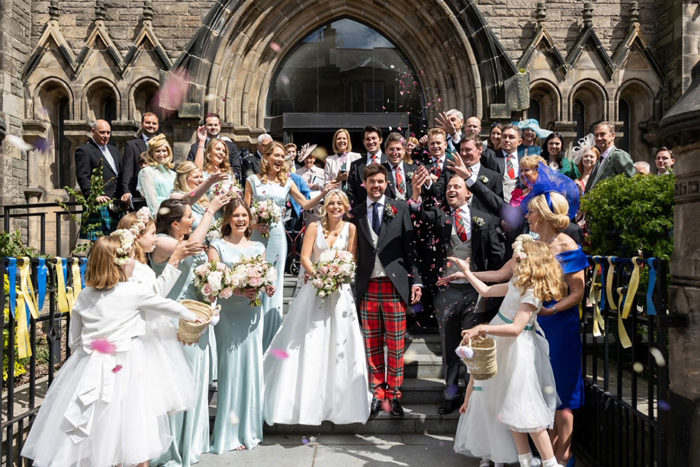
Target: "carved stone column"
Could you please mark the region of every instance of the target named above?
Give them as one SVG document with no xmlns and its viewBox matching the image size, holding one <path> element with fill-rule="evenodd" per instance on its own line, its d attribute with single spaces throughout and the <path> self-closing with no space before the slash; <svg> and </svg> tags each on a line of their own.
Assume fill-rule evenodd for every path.
<svg viewBox="0 0 700 467">
<path fill-rule="evenodd" d="M 670 328 L 669 345 L 670 414 L 668 425 L 664 427 L 668 438 L 668 465 L 679 466 L 700 466 L 700 227 L 700 118 L 700 61 L 693 68 L 691 85 L 660 122 L 661 140 L 670 142 L 674 146 L 676 184 L 675 188 L 674 237 L 674 252 L 670 265 L 671 283 L 669 293 L 669 311 L 674 323 L 682 326 Z"/>
<path fill-rule="evenodd" d="M 41 162 L 39 158 L 39 151 L 35 149 L 27 152 L 27 186 L 23 191 L 28 204 L 36 204 L 40 202 L 42 197 L 45 193 L 40 187 L 41 182 L 40 177 L 40 168 Z M 37 139 L 46 137 L 48 127 L 50 123 L 37 120 L 25 120 L 23 123 L 23 137 L 26 142 L 36 147 Z M 29 246 L 40 250 L 41 231 L 40 227 L 41 225 L 40 218 L 35 216 L 28 217 L 27 241 Z M 28 212 L 33 213 L 37 209 L 29 209 Z"/>
</svg>

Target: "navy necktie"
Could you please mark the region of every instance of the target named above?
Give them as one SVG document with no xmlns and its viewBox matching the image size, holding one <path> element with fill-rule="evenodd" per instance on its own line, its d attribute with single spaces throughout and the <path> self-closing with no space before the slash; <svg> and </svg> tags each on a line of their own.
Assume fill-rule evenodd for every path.
<svg viewBox="0 0 700 467">
<path fill-rule="evenodd" d="M 380 229 L 380 225 L 379 212 L 378 208 L 380 203 L 376 202 L 374 202 L 372 207 L 373 211 L 372 212 L 372 228 L 377 235 L 379 235 Z"/>
</svg>

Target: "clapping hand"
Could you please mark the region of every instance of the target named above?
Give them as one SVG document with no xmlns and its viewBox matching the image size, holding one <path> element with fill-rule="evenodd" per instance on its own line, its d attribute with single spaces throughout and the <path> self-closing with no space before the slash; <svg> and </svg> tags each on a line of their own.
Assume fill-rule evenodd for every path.
<svg viewBox="0 0 700 467">
<path fill-rule="evenodd" d="M 454 172 L 464 179 L 468 179 L 472 176 L 472 172 L 464 163 L 461 157 L 457 155 L 453 157 L 447 157 L 447 167 Z"/>
<path fill-rule="evenodd" d="M 412 183 L 413 197 L 416 201 L 421 194 L 422 188 L 429 179 L 429 172 L 424 166 L 420 166 L 414 173 L 411 182 Z"/>
<path fill-rule="evenodd" d="M 196 254 L 203 252 L 205 248 L 203 244 L 197 242 L 191 241 L 185 241 L 184 236 L 180 236 L 180 237 L 171 255 L 169 263 L 175 267 L 177 267 L 177 263 L 183 259 Z"/>
</svg>

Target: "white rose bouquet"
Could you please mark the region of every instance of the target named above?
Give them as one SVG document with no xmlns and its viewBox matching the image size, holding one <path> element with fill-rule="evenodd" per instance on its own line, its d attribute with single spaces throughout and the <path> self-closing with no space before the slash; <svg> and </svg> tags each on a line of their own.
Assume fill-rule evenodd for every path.
<svg viewBox="0 0 700 467">
<path fill-rule="evenodd" d="M 354 276 L 356 267 L 353 255 L 349 252 L 345 250 L 338 250 L 330 249 L 322 252 L 318 260 L 313 263 L 315 271 L 315 274 L 312 280 L 312 285 L 317 289 L 316 294 L 321 297 L 326 297 L 338 290 L 342 284 L 351 282 Z"/>
<path fill-rule="evenodd" d="M 273 265 L 263 259 L 261 255 L 252 257 L 248 256 L 242 256 L 239 261 L 231 267 L 227 274 L 227 282 L 232 289 L 238 288 L 240 289 L 253 288 L 258 292 L 255 299 L 248 304 L 253 307 L 261 306 L 262 302 L 258 293 L 269 286 L 276 286 L 277 276 L 277 272 Z"/>
<path fill-rule="evenodd" d="M 280 207 L 271 199 L 266 199 L 264 200 L 254 201 L 250 208 L 253 217 L 252 222 L 256 224 L 263 224 L 269 227 L 273 224 L 280 222 L 282 215 Z M 269 232 L 265 232 L 261 234 L 263 238 L 269 238 Z"/>
<path fill-rule="evenodd" d="M 226 299 L 233 295 L 233 289 L 227 279 L 230 272 L 229 268 L 223 263 L 217 260 L 212 260 L 195 268 L 195 274 L 194 283 L 196 288 L 200 291 L 204 298 L 208 303 L 212 303 L 219 297 Z"/>
</svg>

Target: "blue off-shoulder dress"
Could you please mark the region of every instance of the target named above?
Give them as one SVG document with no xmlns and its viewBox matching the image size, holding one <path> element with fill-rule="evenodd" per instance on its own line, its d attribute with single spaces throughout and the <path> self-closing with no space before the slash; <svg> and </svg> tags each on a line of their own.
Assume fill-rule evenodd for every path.
<svg viewBox="0 0 700 467">
<path fill-rule="evenodd" d="M 552 316 L 538 316 L 537 321 L 544 332 L 550 347 L 550 357 L 556 383 L 557 392 L 561 402 L 558 410 L 580 408 L 584 402 L 582 367 L 582 346 L 579 309 L 578 304 L 566 310 L 559 310 Z M 588 268 L 587 257 L 580 246 L 575 250 L 567 251 L 555 256 L 566 274 L 574 273 Z M 555 301 L 545 302 L 544 307 L 550 307 L 556 305 Z"/>
</svg>

